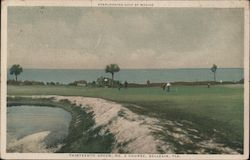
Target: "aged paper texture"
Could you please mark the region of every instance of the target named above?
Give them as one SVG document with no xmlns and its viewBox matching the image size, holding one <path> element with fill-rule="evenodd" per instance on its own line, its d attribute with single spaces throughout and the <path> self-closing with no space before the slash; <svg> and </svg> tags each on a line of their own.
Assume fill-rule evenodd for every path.
<svg viewBox="0 0 250 160">
<path fill-rule="evenodd" d="M 134 1 L 112 0 L 11 0 L 2 2 L 1 15 L 1 139 L 1 158 L 6 159 L 248 159 L 249 149 L 249 1 L 243 1 Z"/>
</svg>

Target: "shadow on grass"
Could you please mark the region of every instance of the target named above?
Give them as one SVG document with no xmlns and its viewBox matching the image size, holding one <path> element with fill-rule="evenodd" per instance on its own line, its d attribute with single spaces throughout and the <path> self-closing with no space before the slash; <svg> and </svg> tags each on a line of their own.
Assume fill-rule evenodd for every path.
<svg viewBox="0 0 250 160">
<path fill-rule="evenodd" d="M 160 120 L 159 125 L 163 127 L 162 130 L 154 132 L 154 135 L 159 138 L 160 137 L 165 142 L 174 146 L 175 153 L 179 154 L 186 153 L 190 153 L 194 154 L 201 149 L 201 146 L 197 145 L 197 143 L 212 140 L 216 143 L 224 144 L 224 147 L 229 147 L 238 152 L 242 154 L 243 152 L 243 131 L 234 130 L 232 126 L 228 123 L 216 120 L 209 117 L 200 116 L 196 114 L 192 114 L 184 110 L 167 106 L 173 106 L 177 105 L 170 102 L 165 102 L 160 104 L 150 103 L 145 104 L 145 103 L 128 104 L 124 103 L 124 106 L 136 113 L 141 115 L 145 115 L 150 117 L 154 117 Z M 187 138 L 191 140 L 191 143 L 183 143 L 178 139 L 166 133 L 176 133 L 181 135 L 186 134 Z M 204 152 L 210 154 L 221 154 L 221 150 L 210 148 L 204 148 Z M 179 133 L 175 129 L 178 128 L 184 132 Z M 164 122 L 171 121 L 172 125 Z M 142 106 L 137 108 L 135 105 Z M 177 125 L 180 124 L 180 126 Z"/>
</svg>

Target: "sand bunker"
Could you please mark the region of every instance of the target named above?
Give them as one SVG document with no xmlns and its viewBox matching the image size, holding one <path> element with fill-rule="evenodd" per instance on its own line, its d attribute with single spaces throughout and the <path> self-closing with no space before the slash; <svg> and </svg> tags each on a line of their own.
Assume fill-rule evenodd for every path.
<svg viewBox="0 0 250 160">
<path fill-rule="evenodd" d="M 158 140 L 154 138 L 151 132 L 153 130 L 152 126 L 156 125 L 159 121 L 156 119 L 138 115 L 132 112 L 120 104 L 98 98 L 73 97 L 54 96 L 57 101 L 64 99 L 66 99 L 74 103 L 83 107 L 87 107 L 89 110 L 94 112 L 94 118 L 96 123 L 96 127 L 101 126 L 108 130 L 115 136 L 116 140 L 116 144 L 112 152 L 115 153 L 121 152 L 126 153 L 159 153 L 159 148 L 166 153 L 173 153 L 170 147 Z"/>
<path fill-rule="evenodd" d="M 7 151 L 11 151 L 23 153 L 45 153 L 54 152 L 54 150 L 48 149 L 47 149 L 45 144 L 44 143 L 44 139 L 49 135 L 50 131 L 43 131 L 45 132 L 40 132 L 33 134 L 27 136 L 23 138 L 18 140 L 14 139 L 9 143 L 8 143 L 7 147 Z"/>
</svg>

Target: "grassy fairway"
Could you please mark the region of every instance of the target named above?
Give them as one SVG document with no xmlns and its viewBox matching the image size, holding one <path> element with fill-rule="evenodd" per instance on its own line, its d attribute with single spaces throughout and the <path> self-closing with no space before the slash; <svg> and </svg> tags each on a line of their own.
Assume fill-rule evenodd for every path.
<svg viewBox="0 0 250 160">
<path fill-rule="evenodd" d="M 180 122 L 185 121 L 189 121 L 193 123 L 192 127 L 202 132 L 207 138 L 210 137 L 215 136 L 217 142 L 222 142 L 233 148 L 242 148 L 243 130 L 243 86 L 233 85 L 229 86 L 217 85 L 210 88 L 203 86 L 173 86 L 170 93 L 165 92 L 160 88 L 131 88 L 118 90 L 117 88 L 89 88 L 83 87 L 61 86 L 8 86 L 8 95 L 54 95 L 98 97 L 124 103 L 126 107 L 137 113 L 159 118 L 163 120 L 165 119 Z M 134 107 L 134 104 L 141 106 L 142 108 Z"/>
</svg>

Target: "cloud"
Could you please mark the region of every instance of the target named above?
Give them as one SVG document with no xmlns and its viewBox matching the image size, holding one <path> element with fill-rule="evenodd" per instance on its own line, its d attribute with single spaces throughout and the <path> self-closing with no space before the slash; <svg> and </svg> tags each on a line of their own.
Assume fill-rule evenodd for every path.
<svg viewBox="0 0 250 160">
<path fill-rule="evenodd" d="M 8 32 L 8 64 L 18 63 L 28 68 L 103 68 L 106 64 L 113 63 L 118 63 L 123 68 L 175 68 L 208 67 L 212 64 L 215 63 L 223 67 L 242 67 L 243 63 L 243 11 L 240 9 L 187 9 L 173 8 L 169 9 L 163 8 L 140 8 L 136 9 L 132 8 L 116 8 L 56 7 L 45 7 L 42 11 L 40 7 L 10 7 L 9 11 Z"/>
</svg>

